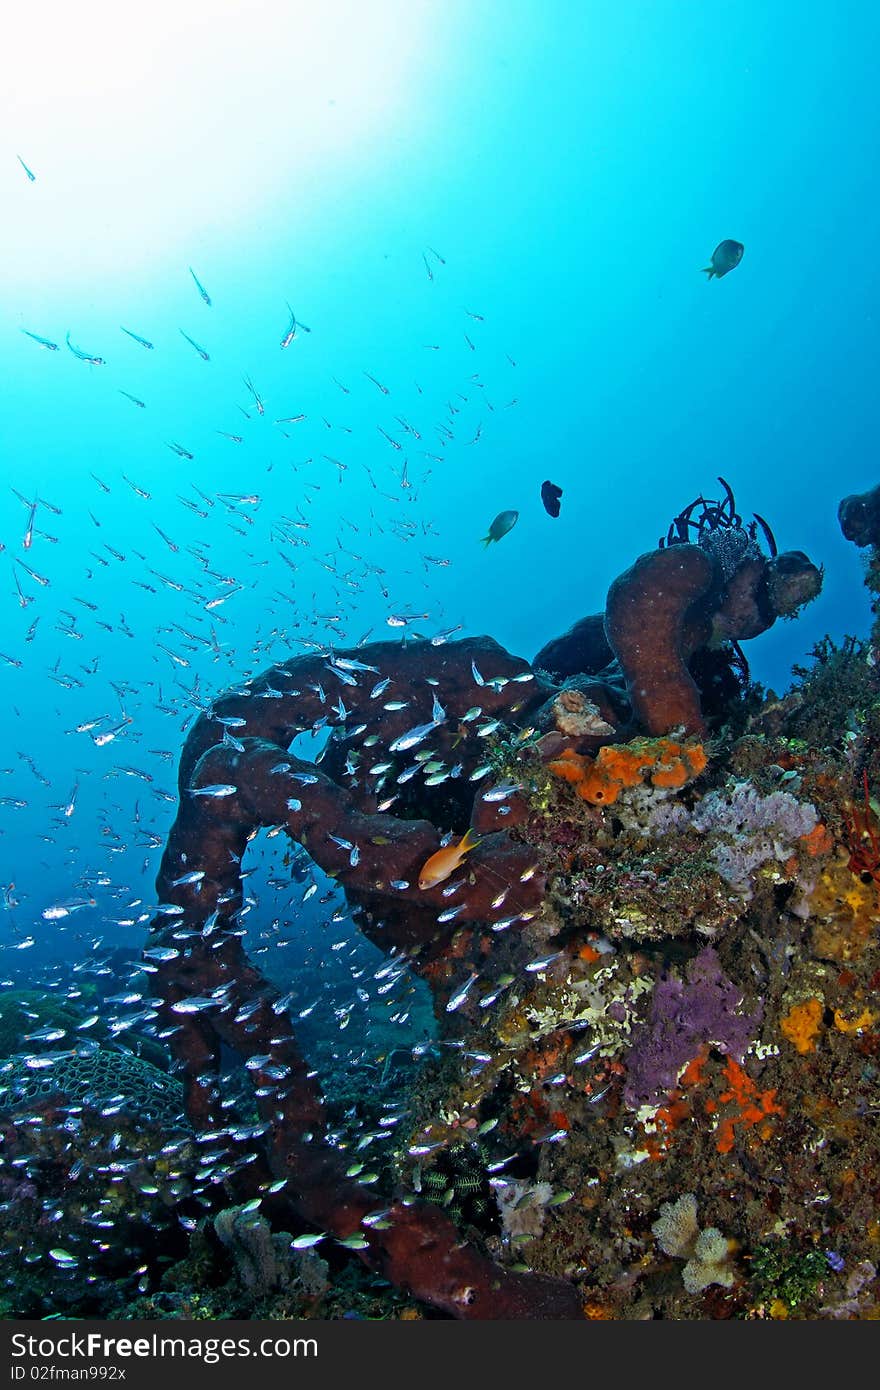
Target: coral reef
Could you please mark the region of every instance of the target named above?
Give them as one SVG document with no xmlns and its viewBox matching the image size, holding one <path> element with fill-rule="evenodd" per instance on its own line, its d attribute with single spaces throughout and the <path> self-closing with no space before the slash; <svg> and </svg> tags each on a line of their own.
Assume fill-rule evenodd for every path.
<svg viewBox="0 0 880 1390">
<path fill-rule="evenodd" d="M 159 903 L 146 956 L 156 997 L 156 1034 L 172 1049 L 196 1135 L 210 1134 L 215 1164 L 234 1145 L 224 1060 L 232 1055 L 249 1084 L 253 1185 L 268 1200 L 254 1220 L 240 1197 L 212 1229 L 236 1263 L 238 1291 L 284 1287 L 282 1237 L 361 1261 L 367 1271 L 451 1317 L 726 1317 L 871 1315 L 880 1232 L 873 1201 L 880 1182 L 880 1139 L 877 1134 L 880 834 L 869 792 L 880 763 L 879 680 L 866 647 L 849 651 L 852 680 L 834 690 L 847 738 L 804 711 L 805 674 L 798 699 L 744 691 L 739 643 L 795 612 L 820 589 L 822 573 L 798 550 L 779 555 L 766 522 L 743 523 L 728 487 L 720 503 L 698 499 L 675 519 L 667 540 L 613 583 L 601 625 L 585 619 L 572 643 L 550 643 L 533 669 L 486 638 L 450 643 L 378 643 L 295 658 L 219 696 L 191 729 L 181 757 L 178 810 L 157 881 Z M 283 832 L 343 888 L 357 924 L 370 941 L 432 991 L 435 1038 L 398 1071 L 389 1149 L 372 1170 L 353 1157 L 333 1117 L 346 1082 L 316 1075 L 304 1060 L 288 1001 L 244 953 L 242 858 L 260 827 Z M 763 1275 L 762 1251 L 834 1252 L 802 1267 L 796 1302 L 785 1301 L 786 1265 Z M 305 730 L 330 734 L 324 752 L 311 763 L 290 748 Z M 448 846 L 443 876 L 422 872 Z"/>
</svg>

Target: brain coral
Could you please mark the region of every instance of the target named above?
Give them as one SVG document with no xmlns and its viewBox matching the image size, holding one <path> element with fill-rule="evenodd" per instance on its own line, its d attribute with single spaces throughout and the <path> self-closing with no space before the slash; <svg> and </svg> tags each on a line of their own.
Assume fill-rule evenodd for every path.
<svg viewBox="0 0 880 1390">
<path fill-rule="evenodd" d="M 23 1056 L 13 1056 L 0 1071 L 0 1105 L 5 1109 L 58 1097 L 67 1103 L 75 1102 L 103 1109 L 111 1105 L 134 1111 L 145 1120 L 170 1125 L 184 1125 L 182 1088 L 177 1081 L 153 1065 L 127 1051 L 85 1045 L 72 1052 L 42 1054 L 40 1060 L 51 1063 L 34 1070 L 29 1068 Z"/>
</svg>

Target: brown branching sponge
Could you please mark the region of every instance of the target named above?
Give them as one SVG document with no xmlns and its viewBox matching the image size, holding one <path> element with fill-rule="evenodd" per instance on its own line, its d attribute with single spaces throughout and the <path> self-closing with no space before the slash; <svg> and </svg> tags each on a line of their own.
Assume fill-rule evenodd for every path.
<svg viewBox="0 0 880 1390">
<path fill-rule="evenodd" d="M 840 503 L 838 509 L 838 517 L 843 536 L 861 548 L 880 545 L 880 484 L 864 493 L 848 495 Z"/>
<path fill-rule="evenodd" d="M 857 546 L 868 550 L 865 569 L 865 584 L 871 595 L 871 610 L 874 617 L 871 636 L 872 644 L 875 648 L 880 638 L 880 484 L 864 493 L 848 495 L 839 503 L 838 518 L 843 536 Z"/>
<path fill-rule="evenodd" d="M 486 719 L 515 718 L 546 698 L 548 692 L 523 663 L 486 638 L 446 646 L 379 644 L 346 652 L 298 658 L 222 695 L 193 727 L 182 753 L 179 782 L 180 804 L 156 881 L 160 902 L 149 953 L 161 1015 L 182 1072 L 188 1115 L 199 1130 L 222 1125 L 220 1049 L 229 1048 L 250 1072 L 260 1117 L 267 1123 L 268 1163 L 276 1176 L 284 1179 L 298 1217 L 341 1239 L 360 1233 L 367 1241 L 359 1257 L 393 1283 L 458 1318 L 578 1317 L 581 1311 L 575 1288 L 562 1281 L 507 1271 L 467 1244 L 449 1218 L 431 1204 L 392 1202 L 382 1229 L 360 1223 L 376 1207 L 376 1193 L 347 1177 L 343 1155 L 327 1140 L 324 1104 L 300 1052 L 289 1016 L 275 1008 L 280 994 L 248 960 L 236 930 L 242 899 L 241 861 L 248 841 L 261 826 L 281 826 L 361 903 L 372 909 L 374 939 L 390 947 L 407 934 L 412 941 L 448 940 L 460 920 L 492 923 L 504 914 L 534 915 L 544 890 L 532 852 L 502 830 L 484 835 L 458 885 L 418 889 L 419 869 L 440 846 L 439 832 L 428 819 L 403 820 L 378 811 L 377 773 L 341 773 L 339 780 L 287 751 L 296 735 L 325 721 L 342 735 L 335 753 L 375 732 L 369 756 L 407 754 L 407 733 L 429 723 L 435 743 L 454 742 L 465 715 L 478 703 Z M 473 802 L 481 793 L 465 779 L 486 752 L 482 739 L 460 736 L 460 776 Z M 380 675 L 394 680 L 395 701 L 372 695 Z M 500 881 L 513 887 L 503 906 L 494 906 Z M 397 925 L 383 938 L 385 916 Z"/>
<path fill-rule="evenodd" d="M 710 634 L 707 616 L 697 604 L 709 591 L 713 577 L 713 565 L 705 551 L 696 545 L 681 545 L 645 554 L 612 584 L 607 597 L 605 622 L 607 636 L 622 669 L 636 722 L 651 735 L 663 735 L 680 726 L 688 733 L 701 733 L 705 729 L 697 686 L 688 672 L 687 662 L 697 648 L 705 644 Z"/>
<path fill-rule="evenodd" d="M 706 697 L 730 669 L 722 651 L 738 655 L 738 644 L 766 632 L 778 618 L 791 618 L 821 591 L 822 571 L 800 550 L 765 556 L 745 528 L 729 527 L 705 533 L 698 543 L 678 543 L 646 553 L 610 585 L 603 620 L 604 644 L 600 637 L 597 616 L 580 620 L 564 635 L 548 643 L 536 656 L 534 665 L 564 680 L 582 672 L 591 677 L 591 698 L 619 709 L 620 695 L 617 682 L 622 678 L 630 708 L 630 731 L 660 736 L 679 728 L 696 735 L 707 732 Z"/>
</svg>

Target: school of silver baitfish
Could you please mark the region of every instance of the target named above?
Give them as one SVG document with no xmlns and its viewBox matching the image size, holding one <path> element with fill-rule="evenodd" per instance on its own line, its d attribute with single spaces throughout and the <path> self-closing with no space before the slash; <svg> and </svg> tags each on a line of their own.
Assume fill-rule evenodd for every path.
<svg viewBox="0 0 880 1390">
<path fill-rule="evenodd" d="M 15 475 L 0 542 L 11 583 L 1 654 L 14 729 L 0 771 L 9 790 L 0 797 L 0 845 L 3 861 L 0 986 L 11 1003 L 0 1015 L 20 1027 L 13 1054 L 0 1064 L 0 1094 L 23 1134 L 46 1122 L 36 1103 L 60 1087 L 69 1101 L 57 1120 L 72 1156 L 63 1195 L 44 1203 L 46 1222 L 63 1224 L 88 1177 L 111 1184 L 82 1221 L 92 1236 L 74 1249 L 37 1243 L 27 1260 L 70 1272 L 109 1254 L 123 1190 L 133 1220 L 163 1224 L 156 1205 L 215 1191 L 243 1161 L 233 1150 L 258 1131 L 235 1123 L 186 1174 L 174 1164 L 192 1141 L 185 1120 L 169 1125 L 164 1073 L 132 1075 L 126 1060 L 136 1053 L 147 1070 L 156 1015 L 147 977 L 154 965 L 138 944 L 157 908 L 151 885 L 175 803 L 175 767 L 185 731 L 221 688 L 297 651 L 325 654 L 327 677 L 318 690 L 327 711 L 312 725 L 309 757 L 320 757 L 321 741 L 345 720 L 345 691 L 368 667 L 332 655 L 338 643 L 359 646 L 384 635 L 427 637 L 439 647 L 464 627 L 445 618 L 435 577 L 450 565 L 439 532 L 421 506 L 421 488 L 457 446 L 478 447 L 493 411 L 515 408 L 513 356 L 490 347 L 491 385 L 478 368 L 484 315 L 456 308 L 463 370 L 450 391 L 416 381 L 385 380 L 368 364 L 346 381 L 331 373 L 334 416 L 313 412 L 297 387 L 271 391 L 242 369 L 236 398 L 223 399 L 209 376 L 214 364 L 212 333 L 223 299 L 188 268 L 197 299 L 188 327 L 120 324 L 116 341 L 94 343 L 79 329 L 19 324 L 23 337 L 46 357 L 47 373 L 69 353 L 82 367 L 88 409 L 120 399 L 174 462 L 141 471 L 88 442 L 95 464 L 59 491 L 40 485 L 36 466 Z M 279 1003 L 292 1011 L 321 1064 L 354 1062 L 381 1073 L 432 1048 L 428 994 L 411 980 L 403 958 L 384 959 L 353 930 L 342 895 L 301 850 L 289 851 L 280 869 L 269 829 L 249 850 L 248 891 L 240 917 L 263 968 L 295 983 Z M 215 428 L 185 436 L 176 425 L 153 420 L 145 362 L 190 353 L 206 370 L 203 398 L 216 416 Z M 435 693 L 432 720 L 398 739 L 398 751 L 418 750 L 398 781 L 421 775 L 433 786 L 462 771 L 434 759 L 429 736 L 446 718 Z M 275 353 L 307 352 L 321 331 L 300 321 L 282 295 Z M 4 1210 L 35 1154 L 12 1147 L 0 1161 L 0 1205 Z M 357 1153 L 389 1142 L 400 1114 L 392 1108 L 357 1136 Z M 147 1132 L 136 1154 L 126 1125 L 112 1126 L 135 1100 Z M 425 279 L 435 292 L 447 263 L 430 248 L 421 257 Z M 392 677 L 376 670 L 371 695 L 397 711 Z M 108 1133 L 84 1135 L 83 1098 L 108 1122 Z M 486 541 L 501 539 L 518 515 L 506 510 L 493 523 Z M 481 673 L 474 671 L 475 702 L 466 719 L 479 721 Z M 30 707 L 40 689 L 54 693 L 50 711 Z M 150 1116 L 164 1107 L 164 1129 L 150 1133 Z M 376 1179 L 359 1160 L 352 1166 L 362 1184 Z M 177 1214 L 183 1230 L 196 1228 L 192 1209 Z M 484 719 L 477 732 L 486 738 L 499 724 Z M 433 361 L 442 343 L 417 345 Z M 293 1243 L 297 1251 L 317 1242 L 307 1234 Z M 341 1035 L 357 1017 L 351 1046 Z M 392 782 L 382 809 L 396 800 Z"/>
</svg>

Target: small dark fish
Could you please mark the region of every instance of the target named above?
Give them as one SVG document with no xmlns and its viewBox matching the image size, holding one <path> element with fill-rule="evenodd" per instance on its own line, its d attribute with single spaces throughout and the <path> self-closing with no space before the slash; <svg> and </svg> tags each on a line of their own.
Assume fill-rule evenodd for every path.
<svg viewBox="0 0 880 1390">
<path fill-rule="evenodd" d="M 562 494 L 562 489 L 547 479 L 541 486 L 541 499 L 547 513 L 554 518 L 560 516 L 560 501 Z"/>
<path fill-rule="evenodd" d="M 491 542 L 497 542 L 510 532 L 517 522 L 519 515 L 518 510 L 504 510 L 496 516 L 490 526 L 488 534 L 482 540 L 484 545 L 488 546 Z"/>
<path fill-rule="evenodd" d="M 34 182 L 36 177 L 35 175 L 18 154 L 16 157 L 30 182 Z"/>
<path fill-rule="evenodd" d="M 710 266 L 703 268 L 703 272 L 707 275 L 708 279 L 721 278 L 732 270 L 737 267 L 741 260 L 744 252 L 744 245 L 734 240 L 727 239 L 719 243 L 712 255 Z"/>
</svg>

